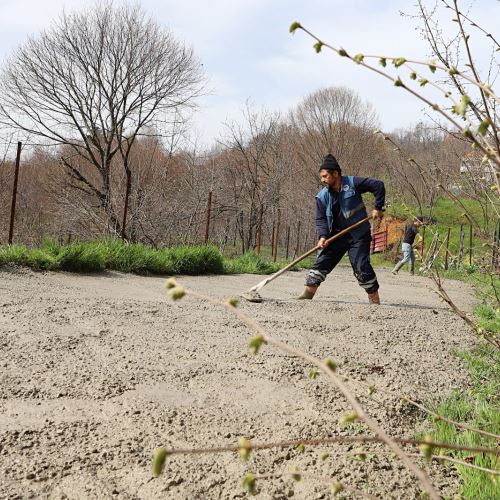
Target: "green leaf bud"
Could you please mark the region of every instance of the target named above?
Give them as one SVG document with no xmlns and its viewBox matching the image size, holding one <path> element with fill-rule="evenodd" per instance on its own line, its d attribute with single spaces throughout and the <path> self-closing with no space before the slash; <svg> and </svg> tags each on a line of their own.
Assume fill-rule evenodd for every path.
<svg viewBox="0 0 500 500">
<path fill-rule="evenodd" d="M 239 305 L 239 300 L 237 298 L 231 297 L 233 298 L 229 298 L 226 303 L 231 306 L 235 308 Z"/>
<path fill-rule="evenodd" d="M 171 299 L 175 301 L 182 299 L 185 295 L 186 293 L 184 288 L 179 286 L 175 286 L 177 287 L 171 288 L 168 292 L 168 294 Z"/>
<path fill-rule="evenodd" d="M 489 126 L 490 126 L 490 120 L 486 118 L 486 119 L 482 121 L 477 130 L 477 133 L 480 135 L 485 136 Z"/>
<path fill-rule="evenodd" d="M 301 475 L 294 467 L 291 472 L 291 476 L 293 480 L 297 482 L 301 481 Z"/>
<path fill-rule="evenodd" d="M 166 459 L 168 455 L 168 452 L 165 448 L 161 447 L 155 451 L 152 462 L 152 471 L 153 477 L 157 478 L 162 474 Z"/>
<path fill-rule="evenodd" d="M 301 24 L 298 22 L 294 22 L 290 25 L 289 30 L 289 32 L 293 34 L 294 34 L 297 29 L 301 28 Z"/>
<path fill-rule="evenodd" d="M 298 453 L 303 454 L 305 451 L 305 445 L 302 443 L 300 443 L 297 447 L 297 449 Z"/>
<path fill-rule="evenodd" d="M 402 81 L 399 76 L 398 76 L 396 80 L 394 82 L 394 86 L 399 87 L 403 87 L 404 85 Z"/>
<path fill-rule="evenodd" d="M 465 116 L 466 110 L 471 101 L 470 97 L 466 95 L 462 95 L 461 99 L 459 104 L 452 107 L 452 112 L 464 118 Z"/>
<path fill-rule="evenodd" d="M 342 492 L 344 489 L 343 485 L 339 482 L 334 482 L 331 487 L 331 492 L 333 496 L 335 496 Z"/>
<path fill-rule="evenodd" d="M 432 61 L 433 62 L 430 62 L 428 66 L 431 72 L 435 74 L 436 68 L 437 70 L 436 63 Z"/>
<path fill-rule="evenodd" d="M 381 58 L 379 59 L 379 63 L 382 67 L 386 67 L 387 63 L 387 62 L 386 58 Z"/>
<path fill-rule="evenodd" d="M 167 290 L 174 288 L 177 286 L 177 283 L 174 277 L 167 279 L 165 285 Z"/>
<path fill-rule="evenodd" d="M 448 71 L 449 75 L 455 75 L 459 73 L 456 67 L 451 67 Z"/>
<path fill-rule="evenodd" d="M 264 338 L 262 335 L 258 335 L 251 338 L 249 344 L 250 351 L 255 355 L 259 352 L 260 348 L 265 342 Z"/>
<path fill-rule="evenodd" d="M 348 53 L 344 50 L 346 49 L 341 48 L 338 50 L 338 54 L 343 57 L 347 57 L 348 55 Z"/>
<path fill-rule="evenodd" d="M 373 385 L 369 385 L 368 388 L 368 394 L 371 395 L 375 393 L 376 391 L 376 387 Z"/>
<path fill-rule="evenodd" d="M 422 78 L 418 80 L 421 87 L 424 87 L 428 82 L 428 80 L 423 78 Z"/>
<path fill-rule="evenodd" d="M 316 52 L 316 53 L 320 53 L 322 48 L 323 44 L 322 42 L 318 41 L 313 46 Z"/>
<path fill-rule="evenodd" d="M 330 358 L 326 358 L 323 362 L 326 366 L 328 368 L 332 371 L 335 372 L 337 368 L 337 364 Z"/>
<path fill-rule="evenodd" d="M 239 454 L 243 461 L 248 461 L 251 451 L 251 444 L 249 440 L 245 438 L 241 438 L 239 441 Z"/>
<path fill-rule="evenodd" d="M 468 127 L 462 131 L 463 136 L 469 139 L 474 139 L 473 135 L 469 128 Z"/>
<path fill-rule="evenodd" d="M 248 473 L 243 480 L 243 488 L 252 496 L 256 494 L 256 481 L 254 476 L 250 473 Z"/>
<path fill-rule="evenodd" d="M 422 443 L 419 447 L 426 461 L 430 461 L 432 455 L 433 447 L 431 443 L 432 443 L 432 438 L 430 435 L 426 435 L 423 439 L 427 442 L 426 443 Z"/>
<path fill-rule="evenodd" d="M 328 456 L 330 456 L 328 452 L 324 452 L 321 456 L 321 460 L 324 461 L 330 457 Z"/>
<path fill-rule="evenodd" d="M 314 368 L 310 370 L 309 375 L 309 379 L 310 377 L 313 381 L 314 380 L 318 377 L 319 373 L 315 368 Z"/>
<path fill-rule="evenodd" d="M 354 61 L 358 64 L 360 64 L 364 59 L 364 55 L 362 54 L 356 54 L 354 57 Z"/>
<path fill-rule="evenodd" d="M 353 422 L 357 421 L 359 418 L 359 416 L 357 412 L 356 411 L 352 411 L 343 416 L 340 422 L 342 426 L 343 425 L 346 425 Z"/>
<path fill-rule="evenodd" d="M 412 71 L 409 76 L 410 79 L 415 80 L 417 79 L 417 73 L 413 71 Z"/>
<path fill-rule="evenodd" d="M 401 58 L 394 58 L 392 61 L 392 63 L 396 68 L 399 67 L 407 62 L 407 60 L 403 57 L 399 57 Z"/>
</svg>

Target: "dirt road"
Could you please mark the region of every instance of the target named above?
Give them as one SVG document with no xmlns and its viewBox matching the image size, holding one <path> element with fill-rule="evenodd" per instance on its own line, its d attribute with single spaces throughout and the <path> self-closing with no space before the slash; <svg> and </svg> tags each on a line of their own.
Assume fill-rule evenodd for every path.
<svg viewBox="0 0 500 500">
<path fill-rule="evenodd" d="M 246 464 L 231 453 L 197 457 L 181 456 L 169 458 L 163 477 L 152 480 L 149 461 L 156 446 L 193 447 L 235 445 L 243 435 L 257 442 L 366 432 L 359 423 L 346 430 L 338 421 L 350 407 L 322 378 L 308 379 L 309 365 L 266 346 L 257 357 L 248 353 L 249 330 L 226 311 L 189 297 L 175 304 L 166 298 L 163 278 L 134 276 L 115 273 L 87 276 L 59 273 L 34 273 L 26 269 L 0 269 L 0 498 L 135 498 L 212 499 L 245 497 L 240 483 L 246 472 L 280 475 L 295 465 L 319 476 L 329 476 L 383 498 L 418 498 L 419 490 L 410 474 L 386 453 L 362 463 L 347 453 L 358 446 L 307 447 L 302 455 L 295 449 L 277 449 L 254 453 Z M 468 385 L 460 363 L 449 351 L 472 345 L 464 323 L 449 312 L 430 289 L 430 281 L 403 273 L 395 278 L 386 270 L 378 271 L 383 306 L 370 306 L 348 267 L 337 268 L 313 301 L 293 301 L 302 289 L 303 273 L 288 273 L 263 289 L 264 303 L 240 305 L 273 335 L 322 359 L 329 356 L 339 363 L 341 373 L 430 402 L 446 396 L 454 388 Z M 360 390 L 360 401 L 391 435 L 410 437 L 428 428 L 424 416 L 393 398 Z M 327 498 L 328 485 L 312 479 L 294 483 L 290 479 L 277 477 L 259 483 L 259 498 Z M 230 297 L 262 280 L 261 276 L 181 277 L 183 285 L 219 298 Z M 458 479 L 451 468 L 424 464 L 442 496 L 454 495 Z M 472 292 L 464 284 L 450 281 L 445 286 L 459 306 L 469 311 L 475 301 Z M 327 448 L 331 456 L 323 461 L 319 457 Z"/>
</svg>

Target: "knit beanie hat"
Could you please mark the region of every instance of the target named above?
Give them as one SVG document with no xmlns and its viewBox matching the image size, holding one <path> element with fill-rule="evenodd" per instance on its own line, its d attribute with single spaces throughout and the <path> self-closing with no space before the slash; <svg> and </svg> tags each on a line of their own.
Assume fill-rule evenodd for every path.
<svg viewBox="0 0 500 500">
<path fill-rule="evenodd" d="M 335 157 L 331 154 L 327 154 L 324 158 L 322 163 L 320 166 L 319 170 L 325 169 L 330 170 L 336 170 L 340 171 L 341 169 Z"/>
</svg>

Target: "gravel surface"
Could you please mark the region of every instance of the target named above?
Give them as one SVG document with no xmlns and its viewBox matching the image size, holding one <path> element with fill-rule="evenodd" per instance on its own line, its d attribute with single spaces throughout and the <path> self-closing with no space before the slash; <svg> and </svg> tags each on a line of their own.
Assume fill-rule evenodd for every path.
<svg viewBox="0 0 500 500">
<path fill-rule="evenodd" d="M 234 453 L 169 457 L 163 476 L 153 480 L 149 463 L 156 446 L 176 448 L 236 445 L 243 435 L 256 442 L 369 433 L 360 423 L 343 426 L 338 422 L 350 407 L 325 378 L 308 379 L 309 365 L 268 345 L 255 357 L 248 352 L 249 329 L 228 311 L 190 297 L 175 303 L 166 298 L 164 278 L 135 276 L 111 272 L 99 275 L 78 275 L 63 273 L 37 273 L 21 268 L 4 268 L 0 270 L 0 498 L 139 498 L 206 499 L 245 498 L 241 482 L 247 471 L 273 477 L 258 481 L 258 499 L 329 499 L 328 484 L 316 478 L 293 483 L 287 474 L 293 466 L 316 476 L 329 477 L 382 498 L 419 498 L 419 489 L 414 477 L 380 445 L 365 446 L 370 459 L 363 463 L 351 455 L 360 445 L 307 446 L 304 453 L 288 448 L 254 452 L 245 464 Z M 293 300 L 301 292 L 305 273 L 288 273 L 264 287 L 262 304 L 241 303 L 241 309 L 251 315 L 272 335 L 321 359 L 328 356 L 339 362 L 339 373 L 405 394 L 428 405 L 469 384 L 462 365 L 450 352 L 473 345 L 465 324 L 446 309 L 431 290 L 432 283 L 424 278 L 378 270 L 383 306 L 368 305 L 364 291 L 357 286 L 349 267 L 338 267 L 311 302 Z M 393 436 L 412 437 L 430 427 L 424 415 L 396 398 L 378 393 L 370 396 L 352 382 L 364 408 Z M 261 281 L 262 276 L 242 275 L 178 278 L 184 286 L 220 299 L 232 297 Z M 454 468 L 417 461 L 426 469 L 442 497 L 452 497 L 459 483 Z M 476 301 L 470 287 L 450 280 L 444 286 L 460 307 L 469 311 Z M 326 461 L 320 458 L 324 451 L 330 452 Z"/>
</svg>

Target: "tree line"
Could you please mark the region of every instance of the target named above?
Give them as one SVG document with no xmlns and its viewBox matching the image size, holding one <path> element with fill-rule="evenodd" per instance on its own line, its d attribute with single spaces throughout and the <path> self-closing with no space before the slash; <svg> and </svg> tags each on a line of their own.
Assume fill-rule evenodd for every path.
<svg viewBox="0 0 500 500">
<path fill-rule="evenodd" d="M 346 174 L 379 177 L 388 183 L 389 200 L 415 204 L 420 212 L 430 213 L 437 198 L 446 193 L 477 198 L 488 209 L 488 179 L 478 182 L 476 170 L 460 171 L 471 145 L 443 127 L 419 125 L 390 134 L 374 132 L 380 124 L 375 108 L 347 87 L 320 88 L 304 98 L 298 105 L 282 114 L 246 105 L 237 121 L 226 124 L 225 132 L 208 151 L 185 141 L 191 111 L 205 90 L 205 75 L 193 51 L 145 14 L 140 8 L 103 3 L 80 13 L 65 14 L 48 30 L 24 43 L 9 59 L 0 74 L 0 131 L 4 156 L 0 171 L 0 241 L 6 242 L 13 177 L 13 162 L 7 158 L 15 148 L 13 137 L 21 137 L 30 146 L 23 155 L 17 203 L 15 241 L 35 245 L 45 238 L 62 240 L 116 237 L 157 246 L 200 242 L 203 238 L 208 196 L 211 192 L 210 241 L 222 247 L 235 246 L 244 252 L 255 247 L 259 217 L 263 214 L 263 240 L 270 242 L 277 217 L 298 238 L 313 239 L 314 195 L 318 188 L 318 165 L 328 151 L 337 157 Z"/>
</svg>

